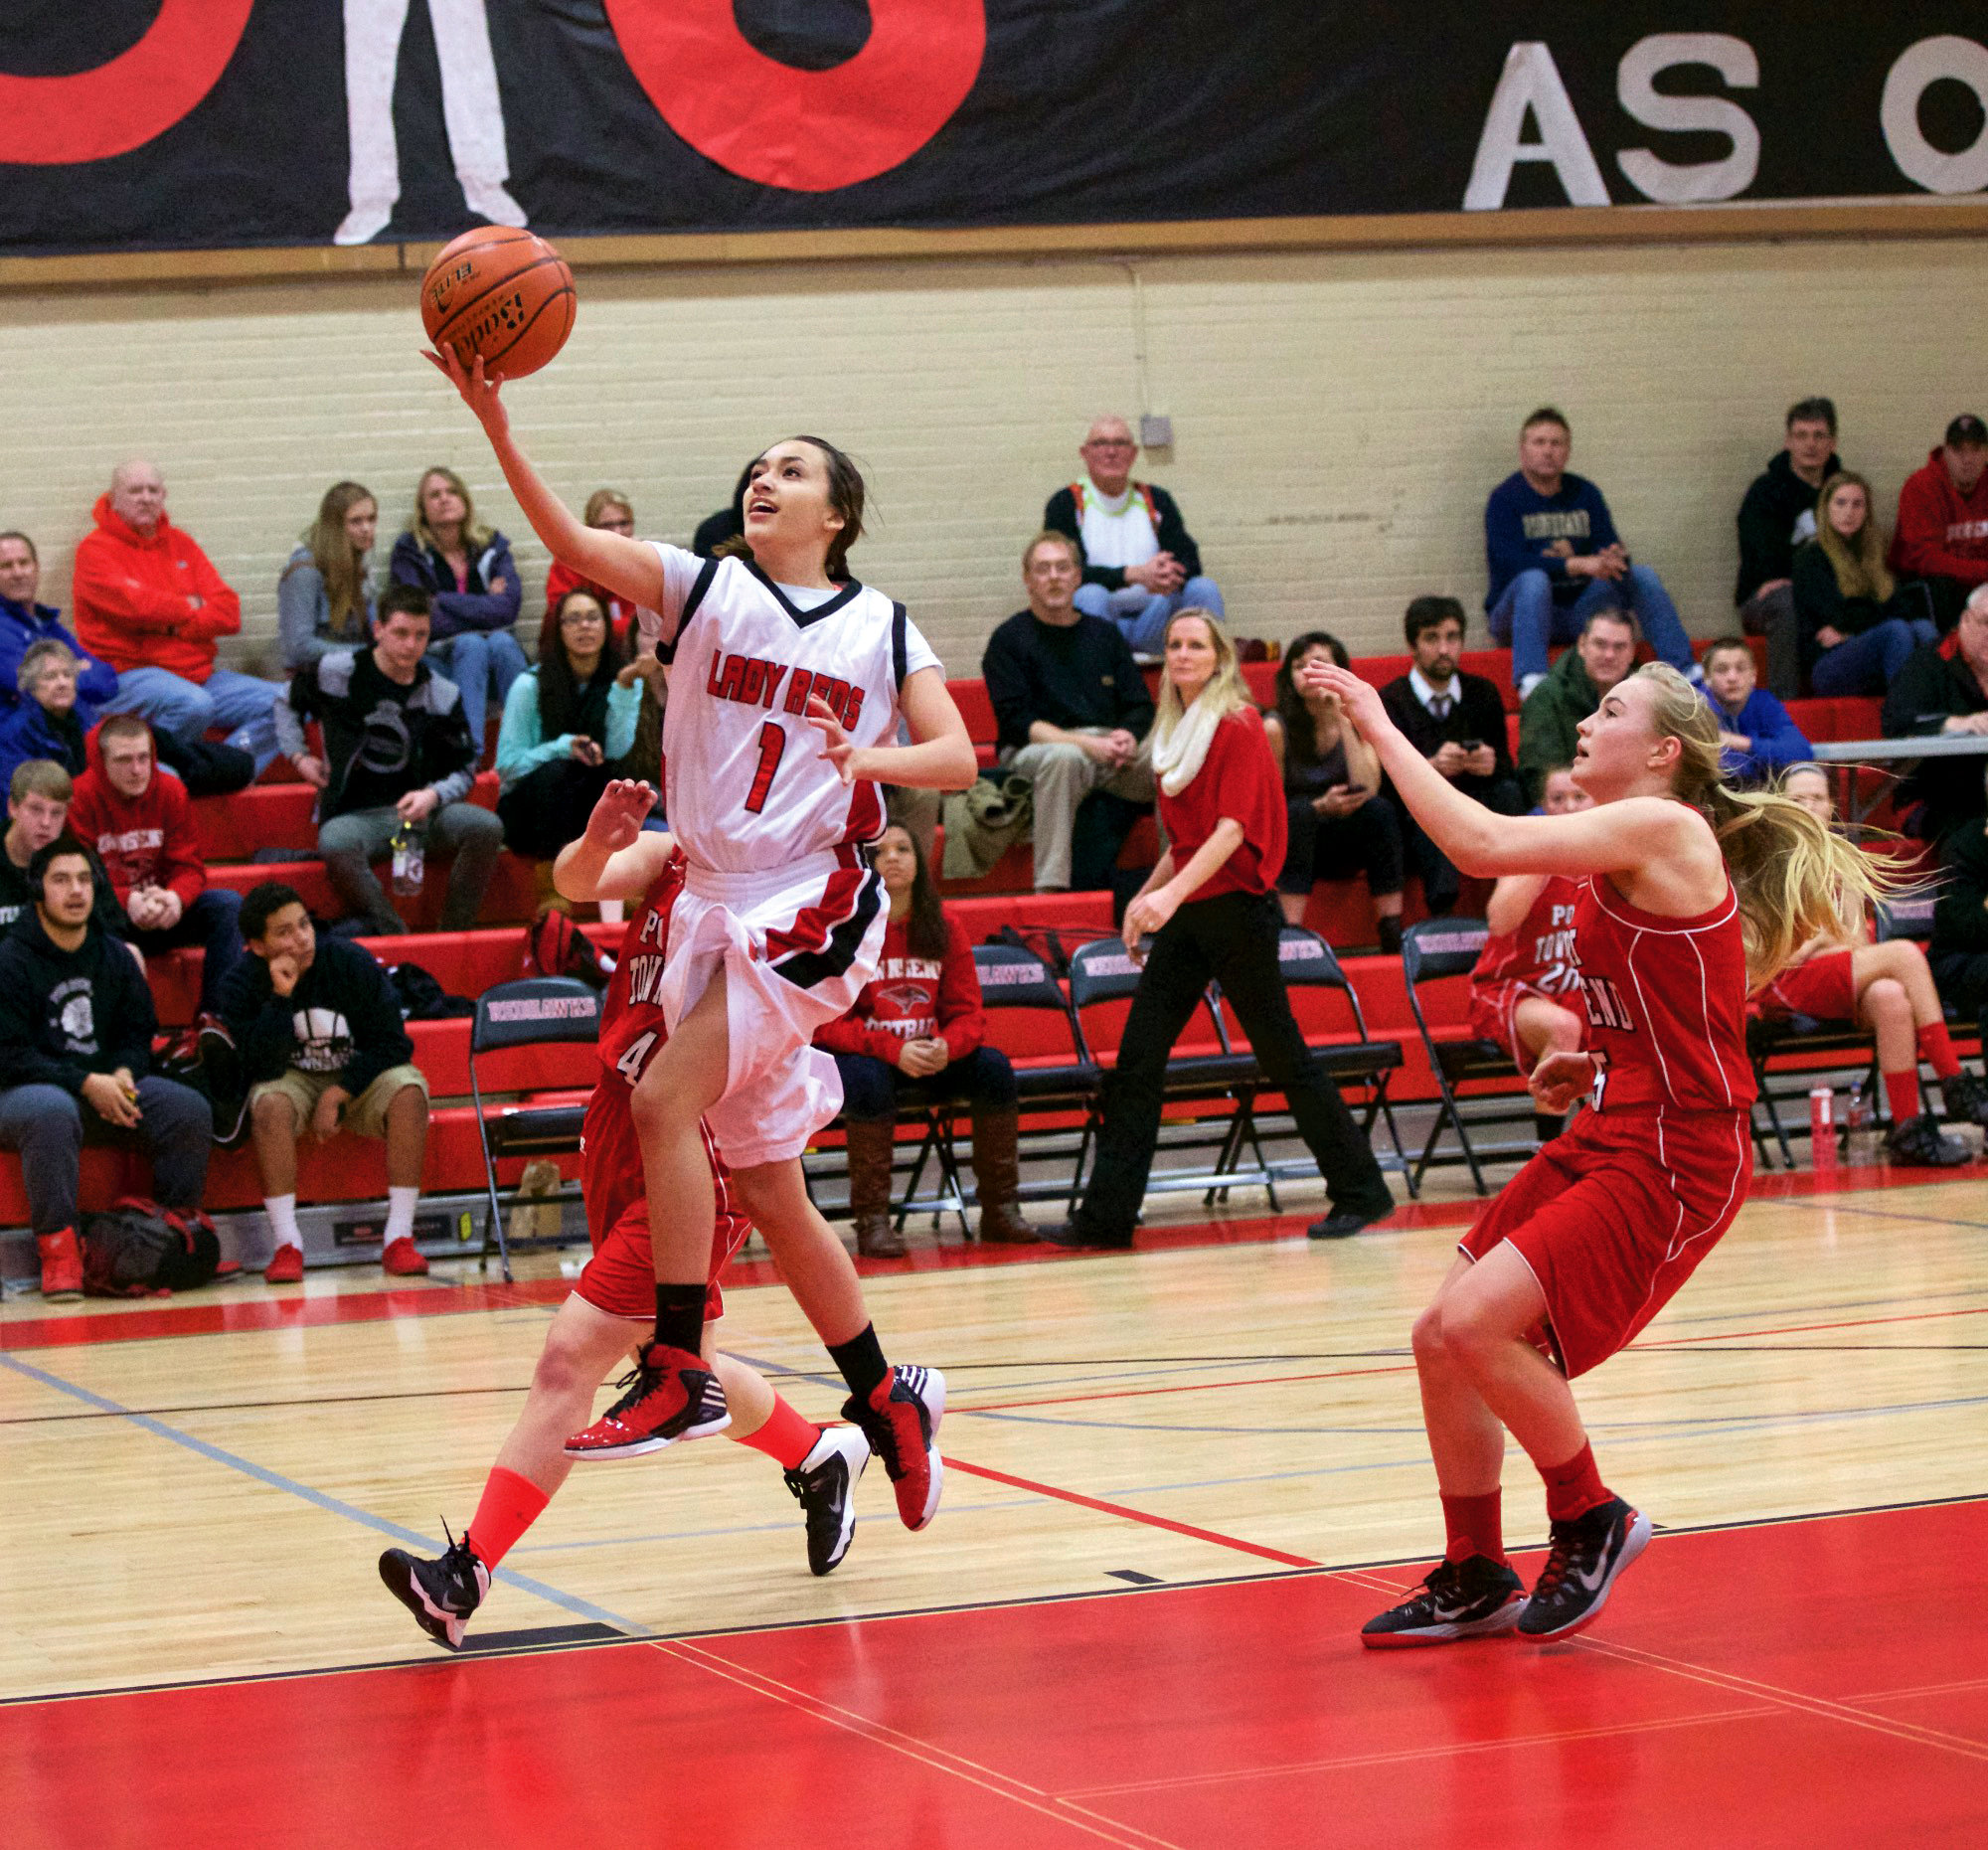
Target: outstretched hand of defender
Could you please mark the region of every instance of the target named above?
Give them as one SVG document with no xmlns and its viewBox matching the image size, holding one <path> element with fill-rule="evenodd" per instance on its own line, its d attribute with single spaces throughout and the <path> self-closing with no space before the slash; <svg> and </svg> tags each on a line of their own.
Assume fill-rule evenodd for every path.
<svg viewBox="0 0 1988 1850">
<path fill-rule="evenodd" d="M 1301 665 L 1294 673 L 1293 680 L 1301 692 L 1338 696 L 1342 712 L 1357 729 L 1362 738 L 1371 743 L 1393 728 L 1378 690 L 1348 670 L 1315 658 Z"/>
<path fill-rule="evenodd" d="M 608 783 L 590 813 L 584 834 L 589 844 L 604 854 L 612 854 L 633 845 L 639 838 L 655 801 L 655 790 L 644 781 L 615 779 Z"/>
<path fill-rule="evenodd" d="M 471 369 L 465 370 L 455 348 L 444 343 L 440 351 L 424 350 L 422 356 L 449 380 L 494 443 L 508 433 L 508 413 L 500 398 L 501 379 L 486 377 L 482 355 L 476 355 Z"/>
<path fill-rule="evenodd" d="M 858 760 L 861 750 L 852 741 L 826 701 L 817 695 L 810 695 L 804 719 L 822 735 L 821 757 L 832 762 L 844 784 L 852 784 L 862 773 Z"/>
<path fill-rule="evenodd" d="M 1596 1074 L 1595 1062 L 1589 1054 L 1577 1051 L 1555 1051 L 1544 1056 L 1533 1069 L 1529 1084 L 1531 1095 L 1544 1113 L 1563 1114 L 1591 1088 Z"/>
</svg>

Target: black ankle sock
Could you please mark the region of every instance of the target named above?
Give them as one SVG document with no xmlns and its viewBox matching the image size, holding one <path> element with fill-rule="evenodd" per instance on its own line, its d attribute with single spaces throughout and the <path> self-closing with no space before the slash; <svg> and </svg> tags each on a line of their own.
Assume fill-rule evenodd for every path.
<svg viewBox="0 0 1988 1850">
<path fill-rule="evenodd" d="M 658 1281 L 655 1288 L 656 1313 L 655 1338 L 656 1342 L 697 1355 L 701 1350 L 707 1289 L 705 1284 L 675 1284 Z"/>
<path fill-rule="evenodd" d="M 888 1367 L 873 1325 L 867 1325 L 859 1335 L 842 1344 L 828 1346 L 828 1353 L 845 1379 L 853 1397 L 867 1403 L 874 1389 L 887 1376 Z"/>
</svg>

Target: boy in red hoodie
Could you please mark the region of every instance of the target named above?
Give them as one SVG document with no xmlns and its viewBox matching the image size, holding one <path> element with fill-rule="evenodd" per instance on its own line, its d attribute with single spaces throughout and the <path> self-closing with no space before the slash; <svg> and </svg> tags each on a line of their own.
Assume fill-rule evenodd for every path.
<svg viewBox="0 0 1988 1850">
<path fill-rule="evenodd" d="M 86 649 L 118 671 L 118 693 L 104 703 L 108 711 L 141 713 L 171 737 L 198 740 L 216 725 L 229 729 L 229 743 L 253 755 L 258 774 L 276 756 L 272 708 L 280 686 L 216 665 L 217 639 L 241 631 L 241 602 L 194 540 L 167 519 L 165 482 L 152 463 L 137 458 L 119 465 L 93 511 L 95 526 L 78 545 L 73 586 L 77 630 Z"/>
<path fill-rule="evenodd" d="M 201 1010 L 215 1012 L 220 984 L 245 950 L 238 924 L 240 895 L 209 886 L 191 800 L 177 775 L 157 770 L 152 728 L 136 714 L 115 714 L 104 720 L 85 742 L 88 767 L 76 783 L 68 822 L 72 832 L 97 852 L 130 923 L 130 939 L 143 955 L 194 943 L 204 948 Z"/>
<path fill-rule="evenodd" d="M 1889 556 L 1890 567 L 1900 578 L 1924 580 L 1932 596 L 1934 621 L 1943 636 L 1951 631 L 1972 589 L 1988 581 L 1988 424 L 1972 414 L 1955 417 L 1946 428 L 1943 444 L 1929 452 L 1927 463 L 1907 478 L 1901 491 L 1896 532 Z"/>
</svg>

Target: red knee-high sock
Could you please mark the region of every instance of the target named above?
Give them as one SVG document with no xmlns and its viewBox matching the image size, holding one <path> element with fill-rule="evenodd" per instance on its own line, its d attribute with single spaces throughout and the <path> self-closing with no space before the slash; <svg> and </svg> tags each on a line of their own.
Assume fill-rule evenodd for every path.
<svg viewBox="0 0 1988 1850">
<path fill-rule="evenodd" d="M 1886 1072 L 1883 1077 L 1888 1102 L 1895 1124 L 1902 1124 L 1921 1114 L 1920 1092 L 1916 1066 L 1898 1072 Z"/>
<path fill-rule="evenodd" d="M 1943 1021 L 1934 1021 L 1918 1028 L 1916 1032 L 1916 1045 L 1919 1056 L 1930 1065 L 1936 1077 L 1942 1080 L 1958 1076 L 1961 1071 L 1960 1063 L 1951 1046 L 1948 1030 Z"/>
<path fill-rule="evenodd" d="M 801 1417 L 782 1397 L 775 1394 L 772 1414 L 763 1425 L 749 1434 L 735 1434 L 741 1442 L 771 1457 L 786 1470 L 798 1469 L 819 1438 L 823 1429 Z"/>
<path fill-rule="evenodd" d="M 1502 1494 L 1499 1489 L 1486 1494 L 1473 1496 L 1452 1496 L 1445 1493 L 1440 1496 L 1447 1536 L 1445 1558 L 1454 1565 L 1478 1554 L 1502 1565 L 1506 1559 L 1502 1539 Z"/>
<path fill-rule="evenodd" d="M 1552 1522 L 1571 1521 L 1610 1500 L 1612 1493 L 1604 1486 L 1592 1456 L 1591 1445 L 1584 1442 L 1578 1453 L 1559 1466 L 1541 1468 L 1547 1491 L 1548 1514 Z"/>
<path fill-rule="evenodd" d="M 521 1536 L 543 1512 L 551 1499 L 549 1493 L 519 1474 L 500 1466 L 491 1470 L 465 1539 L 486 1567 L 494 1570 Z"/>
</svg>

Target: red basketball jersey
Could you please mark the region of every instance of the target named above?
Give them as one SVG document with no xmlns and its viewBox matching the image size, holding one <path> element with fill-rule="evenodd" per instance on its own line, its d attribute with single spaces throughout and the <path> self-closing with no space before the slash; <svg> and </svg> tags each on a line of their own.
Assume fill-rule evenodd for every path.
<svg viewBox="0 0 1988 1850">
<path fill-rule="evenodd" d="M 1750 1107 L 1756 1092 L 1745 1048 L 1746 973 L 1740 911 L 1731 885 L 1717 909 L 1695 918 L 1668 918 L 1630 907 L 1603 875 L 1582 882 L 1575 910 L 1574 940 L 1589 1031 L 1585 1045 L 1602 1063 L 1596 1101 L 1600 1109 L 1652 1103 L 1701 1112 Z"/>
<path fill-rule="evenodd" d="M 1514 981 L 1549 995 L 1564 994 L 1579 987 L 1580 973 L 1574 950 L 1574 919 L 1580 883 L 1572 877 L 1550 876 L 1518 929 L 1488 938 L 1470 977 L 1474 986 L 1488 988 Z"/>
<path fill-rule="evenodd" d="M 644 897 L 629 926 L 603 1001 L 597 1045 L 603 1080 L 614 1079 L 629 1089 L 635 1085 L 649 1056 L 668 1036 L 662 1004 L 655 1000 L 665 964 L 671 916 L 675 902 L 683 886 L 686 861 L 680 849 L 675 851 Z"/>
</svg>

